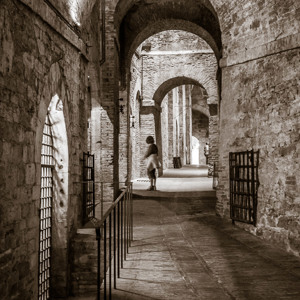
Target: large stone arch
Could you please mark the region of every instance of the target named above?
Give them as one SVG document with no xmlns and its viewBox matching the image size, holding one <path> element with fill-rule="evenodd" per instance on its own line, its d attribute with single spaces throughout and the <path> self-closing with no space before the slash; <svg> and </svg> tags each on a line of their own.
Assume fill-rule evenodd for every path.
<svg viewBox="0 0 300 300">
<path fill-rule="evenodd" d="M 152 35 L 161 31 L 174 29 L 187 31 L 196 34 L 205 40 L 212 47 L 218 60 L 221 56 L 221 49 L 222 47 L 220 27 L 218 17 L 210 1 L 206 0 L 180 0 L 175 2 L 170 0 L 164 1 L 157 1 L 150 3 L 139 2 L 134 0 L 130 1 L 120 0 L 116 6 L 114 18 L 115 22 L 115 26 L 120 44 L 120 58 L 121 76 L 124 85 L 125 83 L 126 69 L 130 64 L 132 55 L 138 46 L 147 38 Z"/>
</svg>

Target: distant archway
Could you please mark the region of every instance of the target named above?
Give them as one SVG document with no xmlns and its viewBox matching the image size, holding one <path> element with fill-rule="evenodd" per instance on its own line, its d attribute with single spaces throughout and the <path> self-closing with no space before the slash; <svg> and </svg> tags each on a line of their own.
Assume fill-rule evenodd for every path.
<svg viewBox="0 0 300 300">
<path fill-rule="evenodd" d="M 169 92 L 174 88 L 183 85 L 191 85 L 202 86 L 197 80 L 183 76 L 178 76 L 180 77 L 177 77 L 169 79 L 160 85 L 158 89 L 155 92 L 153 96 L 153 100 L 154 100 L 159 104 L 161 104 L 162 101 L 168 92 Z"/>
<path fill-rule="evenodd" d="M 191 161 L 191 165 L 199 165 L 200 161 L 200 143 L 198 139 L 196 137 L 192 136 L 192 148 Z"/>
</svg>

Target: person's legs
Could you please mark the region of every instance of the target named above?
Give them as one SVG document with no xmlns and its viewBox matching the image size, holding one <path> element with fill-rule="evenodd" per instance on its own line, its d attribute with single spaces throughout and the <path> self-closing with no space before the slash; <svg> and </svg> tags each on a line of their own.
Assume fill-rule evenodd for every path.
<svg viewBox="0 0 300 300">
<path fill-rule="evenodd" d="M 150 171 L 149 170 L 147 171 L 149 179 L 150 179 L 150 187 L 146 190 L 152 190 L 156 189 L 156 182 L 155 169 L 154 169 Z"/>
<path fill-rule="evenodd" d="M 153 172 L 153 183 L 152 181 L 153 190 L 156 190 L 156 169 L 154 169 Z"/>
</svg>

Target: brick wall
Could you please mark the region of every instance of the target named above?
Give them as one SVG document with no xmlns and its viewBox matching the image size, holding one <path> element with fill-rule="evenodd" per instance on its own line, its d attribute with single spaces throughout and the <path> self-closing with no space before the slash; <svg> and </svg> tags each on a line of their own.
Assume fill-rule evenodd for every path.
<svg viewBox="0 0 300 300">
<path fill-rule="evenodd" d="M 225 217 L 229 217 L 229 190 L 228 153 L 250 149 L 260 150 L 259 173 L 260 186 L 258 190 L 258 227 L 244 226 L 247 230 L 299 256 L 299 208 L 297 180 L 299 176 L 299 143 L 298 139 L 299 109 L 299 73 L 297 63 L 299 40 L 299 16 L 300 2 L 291 0 L 283 2 L 275 1 L 264 1 L 244 2 L 234 1 L 225 6 L 219 1 L 214 0 L 222 28 L 223 44 L 223 57 L 220 64 L 223 68 L 220 133 L 220 155 L 218 168 L 220 172 L 217 209 L 219 213 Z"/>
<path fill-rule="evenodd" d="M 228 67 L 224 71 L 224 80 L 230 89 L 224 86 L 223 92 L 221 116 L 221 126 L 220 145 L 221 189 L 218 193 L 219 203 L 223 202 L 219 211 L 224 215 L 228 215 L 228 151 L 260 150 L 259 171 L 260 186 L 258 192 L 258 221 L 257 228 L 249 228 L 253 231 L 267 239 L 284 246 L 295 254 L 299 253 L 299 211 L 297 179 L 299 176 L 299 98 L 298 79 L 294 78 L 298 62 L 299 50 L 292 50 L 283 54 L 279 54 L 260 59 L 237 66 Z M 263 73 L 263 76 L 256 76 Z"/>
<path fill-rule="evenodd" d="M 69 183 L 66 201 L 54 203 L 54 216 L 57 205 L 61 211 L 68 207 L 67 220 L 64 224 L 66 231 L 62 230 L 62 240 L 55 240 L 53 252 L 57 254 L 53 269 L 58 278 L 64 278 L 56 287 L 62 297 L 67 294 L 68 286 L 67 280 L 69 272 L 67 247 L 75 227 L 81 223 L 81 165 L 82 151 L 86 150 L 87 130 L 86 121 L 89 115 L 89 106 L 86 93 L 86 67 L 85 52 L 82 42 L 74 31 L 61 22 L 50 8 L 44 16 L 45 2 L 40 5 L 30 2 L 32 10 L 20 2 L 6 0 L 0 2 L 0 35 L 3 42 L 0 49 L 1 62 L 0 67 L 0 106 L 0 125 L 1 137 L 0 148 L 1 158 L 0 162 L 1 190 L 2 197 L 0 207 L 1 214 L 0 255 L 1 299 L 37 299 L 38 277 L 39 223 L 41 168 L 40 164 L 42 133 L 48 106 L 53 96 L 57 93 L 62 101 L 67 134 L 69 169 L 65 170 Z M 41 13 L 42 18 L 38 17 L 34 12 Z M 55 270 L 59 261 L 60 271 Z M 61 34 L 55 32 L 60 26 Z"/>
</svg>

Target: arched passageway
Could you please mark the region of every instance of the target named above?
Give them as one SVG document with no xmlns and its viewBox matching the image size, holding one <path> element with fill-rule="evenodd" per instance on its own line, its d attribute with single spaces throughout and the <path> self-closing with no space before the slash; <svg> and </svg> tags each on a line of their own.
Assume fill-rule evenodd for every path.
<svg viewBox="0 0 300 300">
<path fill-rule="evenodd" d="M 201 148 L 208 141 L 209 131 L 211 131 L 210 144 L 213 145 L 209 162 L 211 166 L 217 159 L 217 136 L 218 114 L 211 114 L 210 106 L 218 107 L 218 93 L 217 82 L 215 78 L 217 70 L 217 64 L 215 56 L 208 44 L 196 35 L 184 31 L 172 30 L 161 32 L 145 40 L 138 48 L 132 60 L 131 71 L 130 91 L 141 90 L 141 105 L 140 116 L 136 115 L 135 118 L 139 118 L 141 127 L 135 130 L 135 135 L 140 137 L 140 145 L 144 145 L 146 136 L 150 135 L 154 136 L 159 149 L 161 162 L 164 170 L 173 166 L 174 157 L 179 157 L 183 165 L 191 163 L 191 146 L 192 129 L 198 131 L 201 126 L 201 118 L 197 121 L 197 114 L 193 114 L 192 110 L 201 110 L 209 117 L 209 121 L 206 125 L 206 133 L 201 142 Z M 144 175 L 145 170 L 142 150 L 140 150 L 140 170 L 134 174 Z M 129 95 L 131 107 L 135 101 L 134 93 Z"/>
<path fill-rule="evenodd" d="M 296 0 L 277 1 L 203 0 L 93 0 L 89 1 L 63 0 L 30 1 L 26 0 L 1 0 L 0 5 L 0 169 L 1 194 L 0 207 L 0 283 L 1 297 L 6 300 L 19 299 L 29 300 L 38 298 L 39 238 L 41 191 L 41 154 L 43 130 L 50 101 L 56 94 L 63 104 L 60 122 L 66 122 L 58 141 L 67 145 L 62 156 L 63 168 L 58 170 L 57 191 L 58 206 L 54 229 L 55 241 L 52 264 L 53 286 L 60 296 L 85 294 L 95 281 L 86 282 L 84 263 L 90 266 L 94 256 L 84 242 L 90 240 L 81 234 L 84 192 L 82 163 L 83 153 L 92 152 L 95 156 L 96 203 L 109 206 L 131 179 L 140 176 L 144 169 L 141 160 L 146 135 L 153 134 L 161 144 L 163 157 L 171 157 L 181 152 L 187 163 L 191 160 L 187 149 L 189 134 L 184 138 L 184 127 L 189 128 L 187 119 L 168 117 L 165 113 L 171 102 L 180 99 L 182 110 L 190 104 L 204 135 L 208 118 L 209 140 L 212 154 L 209 159 L 217 162 L 218 179 L 217 198 L 214 213 L 226 220 L 234 220 L 236 227 L 228 227 L 222 234 L 232 232 L 235 236 L 238 226 L 262 239 L 254 241 L 247 236 L 240 244 L 249 247 L 246 266 L 270 274 L 283 274 L 294 277 L 285 289 L 286 278 L 273 277 L 280 290 L 270 288 L 270 295 L 283 292 L 283 298 L 298 296 L 292 285 L 298 280 L 295 260 L 276 251 L 277 257 L 283 258 L 281 266 L 258 269 L 266 262 L 260 259 L 255 266 L 249 252 L 259 249 L 256 255 L 266 254 L 264 240 L 298 257 L 300 253 L 299 236 L 300 193 L 299 142 L 299 68 L 300 1 Z M 168 216 L 183 224 L 188 218 L 193 222 L 199 219 L 197 213 L 187 216 L 180 210 Z M 173 145 L 174 152 L 165 146 L 166 130 L 169 120 L 173 125 L 175 138 L 167 144 Z M 163 200 L 160 205 L 170 204 L 163 214 L 180 207 L 181 202 Z M 89 268 L 89 278 L 96 279 L 95 268 Z M 225 279 L 230 281 L 237 269 L 231 269 Z M 236 266 L 229 253 L 225 260 L 231 266 Z M 261 275 L 258 271 L 251 287 L 256 286 Z M 247 298 L 243 283 L 238 290 Z M 165 168 L 173 163 L 164 159 Z M 197 245 L 202 236 L 197 236 L 194 241 Z M 282 266 L 288 266 L 289 270 L 282 272 Z M 202 225 L 193 232 L 201 233 Z M 170 49 L 172 39 L 177 46 Z M 200 219 L 207 223 L 207 215 Z M 198 39 L 187 40 L 192 35 Z M 214 249 L 219 254 L 220 246 Z M 234 287 L 240 278 L 235 278 Z"/>
</svg>

